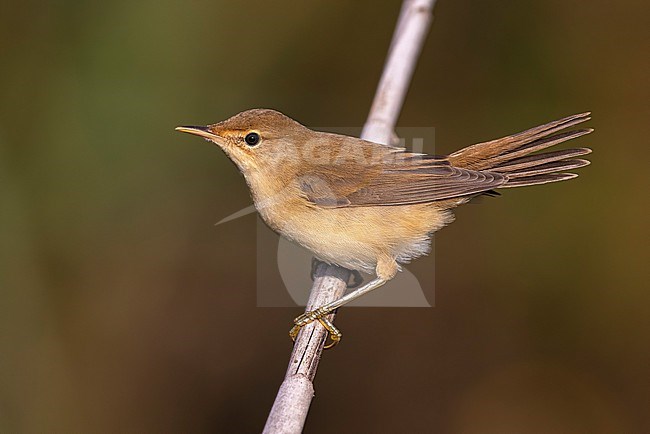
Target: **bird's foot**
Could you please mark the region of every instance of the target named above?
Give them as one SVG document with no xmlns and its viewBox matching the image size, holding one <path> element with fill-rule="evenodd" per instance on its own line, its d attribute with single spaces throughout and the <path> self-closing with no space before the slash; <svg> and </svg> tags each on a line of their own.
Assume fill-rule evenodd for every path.
<svg viewBox="0 0 650 434">
<path fill-rule="evenodd" d="M 322 307 L 320 308 L 306 312 L 294 319 L 294 325 L 290 331 L 289 334 L 294 342 L 301 328 L 310 323 L 317 320 L 327 331 L 331 342 L 323 348 L 328 349 L 334 347 L 341 339 L 342 335 L 341 333 L 326 316 L 332 311 Z"/>
</svg>

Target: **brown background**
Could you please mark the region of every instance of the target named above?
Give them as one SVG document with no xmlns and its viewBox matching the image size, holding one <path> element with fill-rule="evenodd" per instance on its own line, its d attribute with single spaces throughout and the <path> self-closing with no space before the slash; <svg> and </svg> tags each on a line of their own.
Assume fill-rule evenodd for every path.
<svg viewBox="0 0 650 434">
<path fill-rule="evenodd" d="M 308 125 L 361 126 L 369 108 L 399 8 L 399 2 L 264 1 L 242 2 L 154 0 L 97 2 L 0 2 L 0 432 L 255 432 L 261 429 L 284 371 L 291 346 L 286 333 L 299 308 L 255 308 L 255 219 L 252 215 L 215 228 L 213 223 L 251 203 L 239 173 L 216 148 L 172 131 L 177 124 L 215 122 L 250 107 L 275 107 Z M 573 433 L 650 433 L 650 315 L 648 281 L 648 75 L 648 5 L 646 1 L 441 1 L 400 120 L 402 126 L 436 127 L 437 153 L 451 152 L 463 145 L 504 135 L 575 112 L 593 110 L 595 133 L 574 144 L 594 148 L 593 164 L 571 183 L 517 190 L 460 210 L 456 222 L 436 236 L 436 308 L 356 308 L 343 310 L 337 321 L 345 334 L 343 345 L 325 355 L 316 383 L 316 395 L 306 432 Z M 434 285 L 433 257 L 410 266 L 424 285 Z"/>
</svg>

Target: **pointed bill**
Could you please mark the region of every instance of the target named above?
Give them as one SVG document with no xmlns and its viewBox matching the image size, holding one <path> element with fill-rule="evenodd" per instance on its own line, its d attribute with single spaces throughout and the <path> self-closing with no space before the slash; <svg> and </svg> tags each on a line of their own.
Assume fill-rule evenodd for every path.
<svg viewBox="0 0 650 434">
<path fill-rule="evenodd" d="M 211 140 L 215 139 L 218 137 L 210 131 L 209 127 L 205 126 L 179 126 L 174 129 L 177 131 L 183 132 L 199 136 Z"/>
</svg>

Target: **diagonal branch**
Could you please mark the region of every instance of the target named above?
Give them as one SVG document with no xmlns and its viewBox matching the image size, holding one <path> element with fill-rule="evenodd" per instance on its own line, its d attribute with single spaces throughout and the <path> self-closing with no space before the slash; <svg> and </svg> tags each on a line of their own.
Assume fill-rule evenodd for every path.
<svg viewBox="0 0 650 434">
<path fill-rule="evenodd" d="M 431 21 L 435 0 L 404 0 L 382 75 L 367 121 L 360 138 L 378 143 L 389 144 L 394 136 L 394 128 L 406 95 L 417 60 Z M 302 328 L 296 340 L 284 381 L 281 385 L 263 431 L 265 434 L 286 433 L 301 433 L 303 428 L 314 393 L 313 382 L 328 333 L 317 320 Z M 306 310 L 309 311 L 341 297 L 345 291 L 350 272 L 342 268 L 321 263 L 317 269 Z M 333 322 L 335 313 L 327 317 Z"/>
</svg>

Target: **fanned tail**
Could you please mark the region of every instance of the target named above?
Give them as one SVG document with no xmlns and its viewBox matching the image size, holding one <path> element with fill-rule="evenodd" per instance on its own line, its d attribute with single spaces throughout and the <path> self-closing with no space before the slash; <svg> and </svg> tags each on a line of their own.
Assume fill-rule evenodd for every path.
<svg viewBox="0 0 650 434">
<path fill-rule="evenodd" d="M 578 175 L 564 172 L 585 166 L 591 163 L 587 160 L 576 158 L 591 153 L 591 149 L 585 148 L 577 148 L 533 154 L 536 152 L 572 139 L 591 133 L 593 129 L 583 129 L 561 132 L 560 131 L 586 121 L 590 119 L 590 112 L 574 115 L 509 136 L 499 139 L 472 145 L 455 152 L 448 157 L 451 164 L 457 167 L 481 171 L 488 171 L 508 175 L 508 181 L 497 188 L 505 188 L 540 184 L 571 179 Z"/>
</svg>

